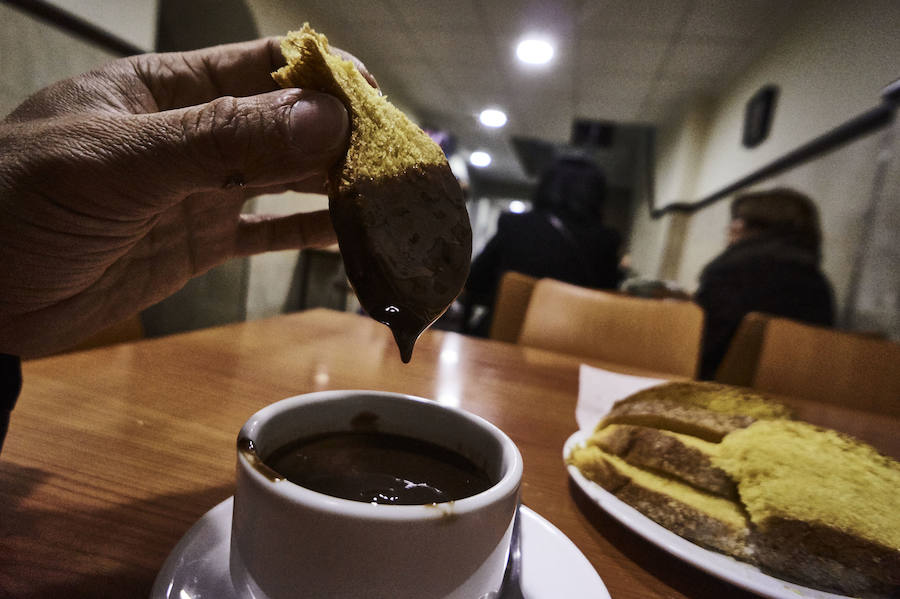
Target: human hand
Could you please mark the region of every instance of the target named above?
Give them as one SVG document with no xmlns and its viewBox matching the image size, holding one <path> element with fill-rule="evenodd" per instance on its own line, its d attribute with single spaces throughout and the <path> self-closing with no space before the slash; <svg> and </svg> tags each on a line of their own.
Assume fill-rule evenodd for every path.
<svg viewBox="0 0 900 599">
<path fill-rule="evenodd" d="M 284 64 L 276 38 L 181 53 L 151 54 L 121 59 L 90 73 L 52 85 L 34 95 L 0 123 L 0 352 L 29 357 L 58 351 L 165 298 L 194 277 L 231 258 L 282 249 L 325 246 L 336 242 L 327 211 L 280 216 L 241 214 L 242 204 L 251 196 L 288 190 L 323 192 L 327 170 L 345 150 L 349 129 L 347 112 L 337 99 L 321 93 L 296 89 L 280 90 L 268 73 Z M 357 61 L 362 72 L 374 84 L 374 80 Z"/>
</svg>

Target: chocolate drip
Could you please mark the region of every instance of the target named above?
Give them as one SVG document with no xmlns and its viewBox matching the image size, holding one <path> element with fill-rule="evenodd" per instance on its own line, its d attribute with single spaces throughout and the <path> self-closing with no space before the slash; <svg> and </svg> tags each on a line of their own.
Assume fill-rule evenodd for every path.
<svg viewBox="0 0 900 599">
<path fill-rule="evenodd" d="M 391 329 L 404 363 L 409 362 L 416 340 L 427 327 L 440 317 L 460 292 L 466 280 L 471 256 L 471 230 L 462 192 L 456 179 L 446 164 L 411 167 L 400 176 L 358 181 L 330 192 L 329 210 L 338 238 L 348 278 L 362 306 L 368 314 Z"/>
</svg>

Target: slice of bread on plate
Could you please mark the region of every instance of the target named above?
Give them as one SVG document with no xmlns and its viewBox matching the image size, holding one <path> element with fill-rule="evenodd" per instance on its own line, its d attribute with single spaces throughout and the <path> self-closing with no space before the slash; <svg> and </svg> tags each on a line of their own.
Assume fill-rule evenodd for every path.
<svg viewBox="0 0 900 599">
<path fill-rule="evenodd" d="M 846 435 L 798 421 L 761 421 L 725 437 L 713 462 L 734 477 L 753 530 L 758 562 L 761 567 L 788 579 L 808 581 L 852 595 L 897 597 L 900 592 L 900 511 L 897 506 L 900 493 L 900 463 L 881 455 L 873 448 Z"/>
<path fill-rule="evenodd" d="M 601 429 L 609 424 L 627 424 L 651 427 L 691 435 L 707 441 L 718 442 L 729 432 L 743 428 L 760 419 L 791 418 L 791 411 L 787 406 L 746 389 L 717 384 L 691 381 L 665 383 L 638 392 L 616 403 L 597 428 Z"/>
<path fill-rule="evenodd" d="M 739 503 L 707 493 L 668 477 L 635 467 L 592 444 L 574 448 L 567 461 L 579 469 L 583 474 L 620 499 L 669 530 L 698 544 L 752 562 L 753 551 L 749 541 L 750 532 L 746 518 Z"/>
<path fill-rule="evenodd" d="M 737 488 L 733 479 L 724 471 L 712 463 L 712 456 L 718 451 L 718 444 L 688 435 L 642 426 L 612 424 L 594 432 L 588 443 L 597 446 L 608 454 L 615 455 L 631 465 L 668 476 L 709 493 L 730 499 L 737 499 Z"/>
</svg>

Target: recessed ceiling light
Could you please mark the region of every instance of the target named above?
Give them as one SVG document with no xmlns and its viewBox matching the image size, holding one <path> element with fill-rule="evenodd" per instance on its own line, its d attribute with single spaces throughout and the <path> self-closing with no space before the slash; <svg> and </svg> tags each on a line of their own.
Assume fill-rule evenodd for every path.
<svg viewBox="0 0 900 599">
<path fill-rule="evenodd" d="M 523 63 L 539 65 L 548 63 L 552 58 L 554 54 L 554 47 L 546 40 L 535 38 L 530 38 L 521 41 L 516 48 L 516 55 Z"/>
<path fill-rule="evenodd" d="M 519 200 L 512 200 L 509 204 L 508 208 L 510 212 L 515 213 L 522 213 L 526 211 L 527 207 L 523 201 Z"/>
<path fill-rule="evenodd" d="M 472 152 L 469 158 L 469 162 L 474 166 L 479 167 L 485 167 L 490 164 L 492 160 L 491 156 L 487 152 L 481 151 Z"/>
<path fill-rule="evenodd" d="M 480 122 L 487 127 L 496 128 L 504 126 L 507 121 L 507 116 L 503 111 L 496 109 L 485 109 L 480 113 L 479 118 Z"/>
</svg>

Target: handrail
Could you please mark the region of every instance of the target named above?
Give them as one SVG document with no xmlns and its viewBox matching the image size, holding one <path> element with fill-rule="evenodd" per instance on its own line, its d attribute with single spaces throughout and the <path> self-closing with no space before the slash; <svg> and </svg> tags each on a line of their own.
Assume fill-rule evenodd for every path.
<svg viewBox="0 0 900 599">
<path fill-rule="evenodd" d="M 882 100 L 881 104 L 847 121 L 739 179 L 700 199 L 692 202 L 684 201 L 674 202 L 660 208 L 655 207 L 652 193 L 649 198 L 651 218 L 656 219 L 671 212 L 691 213 L 706 207 L 739 190 L 794 167 L 833 150 L 842 145 L 883 127 L 893 122 L 900 98 L 900 78 L 882 90 Z"/>
<path fill-rule="evenodd" d="M 110 52 L 123 56 L 127 56 L 145 53 L 146 50 L 111 33 L 44 0 L 0 0 L 4 3 L 18 8 L 61 29 L 88 41 Z"/>
</svg>

